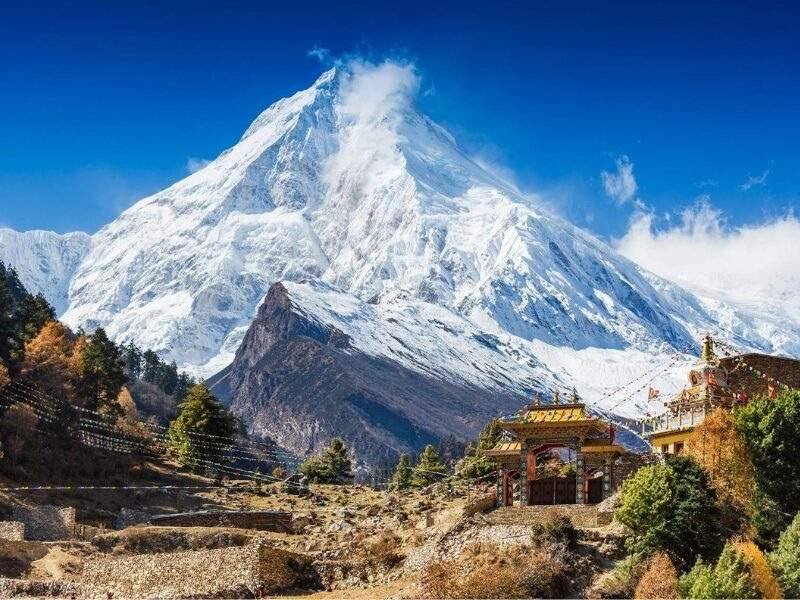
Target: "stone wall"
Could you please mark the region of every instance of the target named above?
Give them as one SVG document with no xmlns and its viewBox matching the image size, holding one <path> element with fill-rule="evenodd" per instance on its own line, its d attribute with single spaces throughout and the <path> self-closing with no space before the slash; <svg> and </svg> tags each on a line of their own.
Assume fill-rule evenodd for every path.
<svg viewBox="0 0 800 600">
<path fill-rule="evenodd" d="M 0 540 L 20 541 L 24 540 L 25 527 L 24 523 L 16 521 L 2 521 L 0 524 Z"/>
<path fill-rule="evenodd" d="M 66 540 L 71 538 L 75 529 L 76 511 L 74 507 L 63 507 L 47 505 L 39 505 L 37 506 L 14 506 L 12 513 L 12 520 L 24 523 L 26 537 L 31 540 L 50 541 Z"/>
<path fill-rule="evenodd" d="M 495 493 L 490 493 L 472 500 L 466 504 L 462 510 L 462 517 L 469 517 L 475 514 L 488 511 L 495 507 L 497 502 Z"/>
<path fill-rule="evenodd" d="M 153 525 L 163 526 L 196 527 L 200 526 L 207 527 L 213 527 L 218 526 L 276 532 L 292 532 L 292 513 L 280 511 L 200 511 L 191 513 L 183 513 L 171 515 L 157 515 L 150 518 L 149 523 Z"/>
<path fill-rule="evenodd" d="M 100 558 L 86 563 L 81 580 L 81 598 L 131 598 L 156 597 L 162 599 L 196 597 L 226 597 L 249 598 L 271 595 L 294 587 L 307 585 L 315 576 L 307 557 L 269 547 L 260 541 L 246 546 L 207 550 L 138 555 L 119 558 Z"/>
</svg>

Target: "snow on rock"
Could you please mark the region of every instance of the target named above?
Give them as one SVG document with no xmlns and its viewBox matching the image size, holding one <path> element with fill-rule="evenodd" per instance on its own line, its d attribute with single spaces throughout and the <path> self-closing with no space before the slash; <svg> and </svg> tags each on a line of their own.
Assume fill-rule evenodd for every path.
<svg viewBox="0 0 800 600">
<path fill-rule="evenodd" d="M 60 315 L 68 305 L 68 286 L 80 262 L 90 249 L 92 237 L 82 232 L 59 234 L 54 232 L 37 230 L 21 233 L 5 228 L 0 228 L 0 261 L 15 268 L 22 282 L 30 292 L 44 294 Z"/>
<path fill-rule="evenodd" d="M 417 110 L 414 101 L 417 80 L 412 68 L 387 62 L 381 65 L 355 64 L 326 72 L 309 88 L 274 104 L 257 117 L 240 140 L 202 169 L 162 191 L 140 201 L 92 237 L 51 282 L 42 267 L 27 276 L 52 298 L 64 298 L 63 283 L 69 280 L 69 304 L 63 318 L 73 327 L 104 327 L 118 341 L 132 340 L 202 375 L 212 374 L 230 362 L 270 285 L 282 280 L 313 314 L 338 323 L 364 352 L 405 357 L 444 377 L 457 377 L 476 385 L 490 385 L 504 378 L 524 387 L 534 377 L 575 383 L 596 398 L 676 352 L 691 353 L 702 332 L 724 330 L 727 338 L 749 349 L 800 354 L 800 324 L 783 324 L 778 314 L 704 300 L 638 267 L 598 239 L 554 215 L 461 151 L 452 136 Z M 641 414 L 646 407 L 630 407 L 629 412 Z M 314 281 L 295 288 L 291 282 Z"/>
</svg>

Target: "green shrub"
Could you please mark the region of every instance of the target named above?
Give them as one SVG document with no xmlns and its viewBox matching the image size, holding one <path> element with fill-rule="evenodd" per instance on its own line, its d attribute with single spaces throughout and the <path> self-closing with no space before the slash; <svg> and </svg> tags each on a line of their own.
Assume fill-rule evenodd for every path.
<svg viewBox="0 0 800 600">
<path fill-rule="evenodd" d="M 800 598 L 800 513 L 798 513 L 787 528 L 780 536 L 777 548 L 769 556 L 769 561 L 783 589 L 785 596 L 789 598 Z"/>
<path fill-rule="evenodd" d="M 679 583 L 679 590 L 682 597 L 694 599 L 726 599 L 733 598 L 751 599 L 760 598 L 752 579 L 748 562 L 742 554 L 737 551 L 733 544 L 727 543 L 724 548 L 716 564 L 713 568 L 699 559 L 691 571 L 680 578 Z"/>
<path fill-rule="evenodd" d="M 665 463 L 643 467 L 625 482 L 621 492 L 620 503 L 615 513 L 617 519 L 634 531 L 634 536 L 629 541 L 630 550 L 648 557 L 658 551 L 666 552 L 679 570 L 685 570 L 700 556 L 710 558 L 715 557 L 722 545 L 720 518 L 715 495 L 702 468 L 689 457 L 668 457 Z"/>
<path fill-rule="evenodd" d="M 341 438 L 333 438 L 327 448 L 318 456 L 309 458 L 300 465 L 299 470 L 313 483 L 319 483 L 342 484 L 353 480 L 353 476 L 351 470 L 352 464 L 348 454 L 348 450 Z"/>
<path fill-rule="evenodd" d="M 785 528 L 791 515 L 800 511 L 800 422 L 800 391 L 784 391 L 774 398 L 758 397 L 735 411 L 736 425 L 747 445 L 752 457 L 758 489 L 775 504 L 776 508 L 766 521 L 773 526 L 759 532 L 766 539 L 771 532 L 773 543 L 777 536 L 775 522 L 779 531 Z"/>
</svg>

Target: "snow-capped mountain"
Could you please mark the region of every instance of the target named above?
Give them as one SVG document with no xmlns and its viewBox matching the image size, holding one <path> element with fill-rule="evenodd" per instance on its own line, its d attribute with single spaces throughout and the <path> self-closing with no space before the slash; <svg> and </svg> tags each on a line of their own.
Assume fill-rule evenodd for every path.
<svg viewBox="0 0 800 600">
<path fill-rule="evenodd" d="M 203 169 L 139 202 L 96 234 L 69 283 L 69 303 L 63 317 L 71 326 L 104 327 L 118 341 L 132 340 L 202 374 L 212 374 L 230 363 L 271 283 L 307 280 L 317 284 L 292 289 L 298 305 L 322 324 L 337 321 L 353 340 L 351 350 L 375 356 L 392 347 L 393 359 L 412 369 L 488 390 L 531 391 L 538 380 L 576 386 L 591 399 L 659 364 L 675 351 L 690 353 L 701 331 L 719 331 L 718 318 L 725 318 L 726 337 L 748 348 L 796 354 L 800 351 L 800 324 L 782 322 L 779 316 L 702 302 L 690 293 L 641 269 L 598 239 L 545 210 L 542 205 L 464 153 L 451 135 L 417 110 L 414 103 L 416 79 L 412 69 L 389 62 L 379 66 L 357 64 L 326 72 L 309 88 L 274 104 L 257 117 L 240 140 Z M 446 352 L 442 337 L 429 354 L 419 349 L 436 323 L 458 322 L 462 344 Z M 682 373 L 678 367 L 658 376 L 674 382 Z M 349 302 L 359 310 L 331 310 L 334 295 L 340 307 Z"/>
<path fill-rule="evenodd" d="M 50 302 L 59 314 L 64 312 L 68 305 L 68 292 L 69 284 L 79 264 L 88 252 L 91 244 L 91 237 L 85 233 L 77 232 L 60 235 L 49 231 L 30 231 L 21 233 L 5 228 L 0 228 L 0 262 L 13 266 L 29 291 L 43 294 Z"/>
</svg>

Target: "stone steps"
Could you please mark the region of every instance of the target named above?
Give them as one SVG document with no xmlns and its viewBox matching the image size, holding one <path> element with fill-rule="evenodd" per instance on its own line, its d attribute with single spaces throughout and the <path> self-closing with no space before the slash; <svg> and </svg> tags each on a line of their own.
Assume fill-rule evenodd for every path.
<svg viewBox="0 0 800 600">
<path fill-rule="evenodd" d="M 492 524 L 501 525 L 513 525 L 530 526 L 551 518 L 555 515 L 569 517 L 575 526 L 592 528 L 601 526 L 610 522 L 611 514 L 599 512 L 596 505 L 551 505 L 545 506 L 501 507 L 486 515 L 487 520 Z"/>
</svg>

